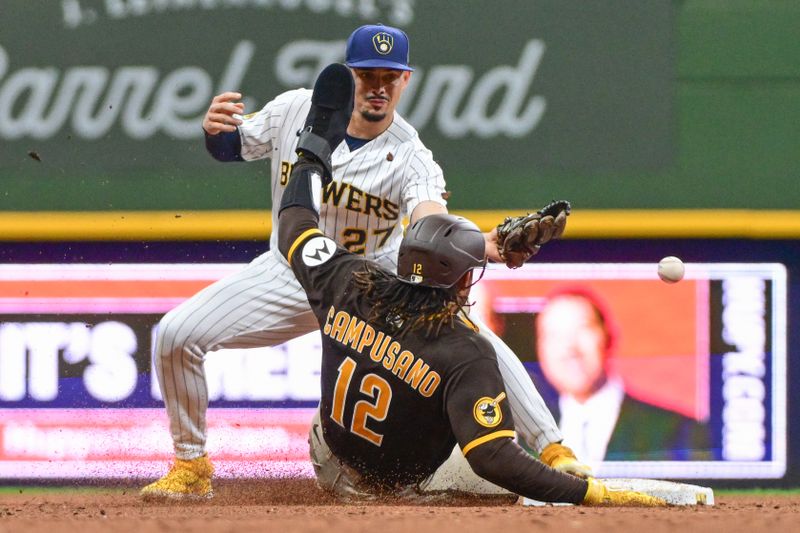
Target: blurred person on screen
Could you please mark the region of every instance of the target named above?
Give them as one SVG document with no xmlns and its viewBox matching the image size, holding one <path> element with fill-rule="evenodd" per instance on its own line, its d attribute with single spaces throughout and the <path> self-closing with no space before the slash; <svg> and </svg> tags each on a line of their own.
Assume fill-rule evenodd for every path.
<svg viewBox="0 0 800 533">
<path fill-rule="evenodd" d="M 692 460 L 707 459 L 709 447 L 707 427 L 688 417 L 634 398 L 626 392 L 623 380 L 611 369 L 617 335 L 615 325 L 604 303 L 589 289 L 572 287 L 552 293 L 536 318 L 536 348 L 543 375 L 558 394 L 557 404 L 550 406 L 564 436 L 564 442 L 575 450 L 576 454 L 591 463 L 606 460 Z"/>
</svg>

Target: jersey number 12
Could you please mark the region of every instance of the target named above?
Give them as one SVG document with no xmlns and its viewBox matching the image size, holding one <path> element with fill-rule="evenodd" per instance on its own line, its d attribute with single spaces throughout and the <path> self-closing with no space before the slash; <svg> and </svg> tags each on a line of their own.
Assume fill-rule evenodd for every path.
<svg viewBox="0 0 800 533">
<path fill-rule="evenodd" d="M 381 446 L 383 435 L 377 433 L 367 427 L 368 420 L 372 419 L 380 422 L 386 419 L 392 397 L 392 390 L 390 385 L 386 380 L 374 373 L 364 375 L 359 386 L 359 392 L 371 398 L 359 400 L 355 403 L 349 429 L 353 433 L 377 446 Z M 342 427 L 346 427 L 344 421 L 345 401 L 356 366 L 356 362 L 347 356 L 338 368 L 338 375 L 334 390 L 334 395 L 331 415 L 331 419 Z"/>
</svg>

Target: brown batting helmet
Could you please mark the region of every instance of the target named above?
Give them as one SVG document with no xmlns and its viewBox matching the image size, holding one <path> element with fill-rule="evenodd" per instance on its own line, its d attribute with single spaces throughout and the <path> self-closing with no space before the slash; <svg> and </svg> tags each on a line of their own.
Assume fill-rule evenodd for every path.
<svg viewBox="0 0 800 533">
<path fill-rule="evenodd" d="M 486 262 L 484 236 L 475 224 L 464 218 L 448 214 L 433 214 L 419 219 L 409 227 L 401 243 L 398 258 L 398 277 L 403 281 L 411 284 L 437 288 L 449 288 L 456 284 L 463 275 L 475 268 L 485 266 Z"/>
</svg>

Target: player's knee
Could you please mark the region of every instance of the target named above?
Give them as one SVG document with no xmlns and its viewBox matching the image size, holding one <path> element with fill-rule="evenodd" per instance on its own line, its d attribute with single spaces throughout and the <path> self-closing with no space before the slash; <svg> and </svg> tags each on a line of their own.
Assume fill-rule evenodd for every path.
<svg viewBox="0 0 800 533">
<path fill-rule="evenodd" d="M 169 359 L 175 357 L 179 357 L 186 347 L 196 345 L 197 341 L 192 334 L 197 328 L 189 327 L 186 321 L 181 315 L 179 309 L 175 309 L 166 314 L 158 323 L 156 331 L 156 341 L 153 356 L 155 358 Z"/>
</svg>

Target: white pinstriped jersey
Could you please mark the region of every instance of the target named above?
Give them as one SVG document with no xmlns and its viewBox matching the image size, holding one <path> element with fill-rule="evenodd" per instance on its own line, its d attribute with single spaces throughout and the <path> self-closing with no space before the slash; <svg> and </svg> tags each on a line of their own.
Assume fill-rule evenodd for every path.
<svg viewBox="0 0 800 533">
<path fill-rule="evenodd" d="M 403 217 L 409 215 L 420 202 L 430 200 L 444 205 L 445 184 L 442 170 L 419 138 L 416 130 L 395 112 L 393 122 L 385 132 L 353 152 L 344 141 L 333 151 L 332 160 L 334 182 L 323 191 L 319 229 L 349 250 L 375 260 L 385 267 L 395 270 L 398 250 L 403 234 Z M 277 249 L 277 210 L 293 164 L 298 160 L 295 152 L 297 133 L 303 126 L 310 107 L 311 90 L 299 89 L 283 93 L 268 103 L 258 112 L 244 117 L 244 122 L 239 128 L 242 144 L 241 156 L 248 161 L 271 158 L 272 224 L 271 249 Z"/>
</svg>

